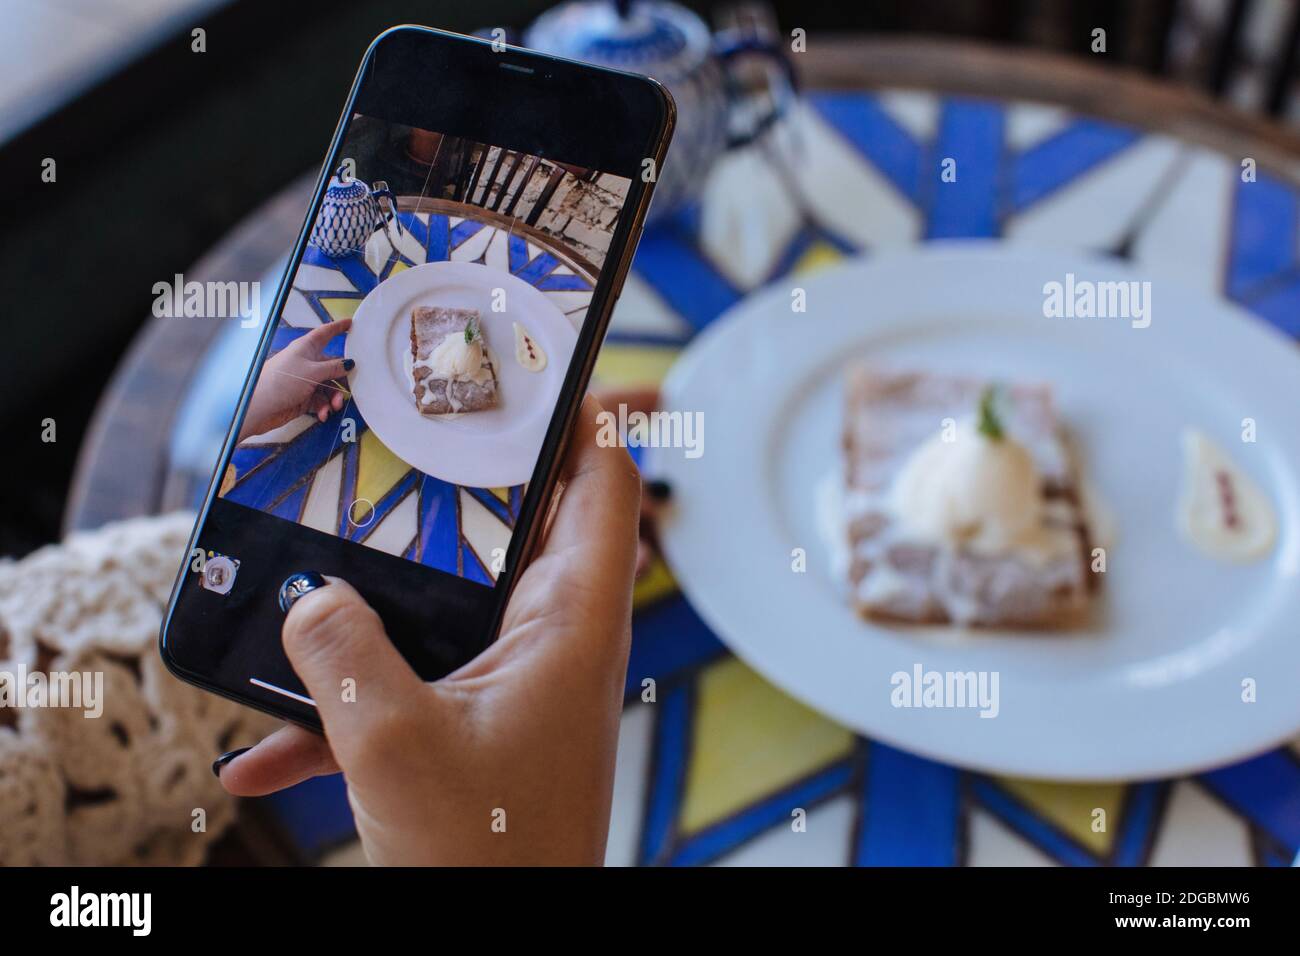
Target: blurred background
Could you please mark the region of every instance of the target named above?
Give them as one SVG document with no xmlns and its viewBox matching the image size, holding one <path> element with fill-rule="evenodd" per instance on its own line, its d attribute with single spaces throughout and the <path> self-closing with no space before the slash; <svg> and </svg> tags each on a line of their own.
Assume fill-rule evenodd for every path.
<svg viewBox="0 0 1300 956">
<path fill-rule="evenodd" d="M 1189 284 L 1242 305 L 1296 336 L 1300 280 L 1294 261 L 1300 146 L 1297 80 L 1300 4 L 1287 0 L 784 0 L 759 4 L 687 2 L 677 7 L 646 1 L 670 20 L 696 15 L 720 36 L 768 51 L 727 66 L 732 116 L 685 110 L 661 193 L 596 374 L 609 385 L 653 387 L 694 332 L 766 282 L 863 253 L 948 237 L 1011 238 L 1179 269 Z M 258 281 L 269 304 L 360 58 L 375 34 L 402 22 L 466 32 L 501 26 L 517 37 L 553 4 L 546 0 L 0 0 L 0 288 L 4 289 L 0 560 L 124 519 L 192 509 L 199 503 L 256 339 L 233 319 L 155 319 L 153 285 L 183 273 L 187 280 Z M 776 690 L 735 659 L 695 613 L 662 563 L 640 586 L 609 861 L 621 863 L 785 862 L 920 863 L 1288 863 L 1300 848 L 1300 761 L 1289 747 L 1193 779 L 1084 786 L 1003 780 L 933 763 L 863 738 Z M 132 845 L 109 840 L 162 817 L 147 794 L 167 791 L 177 812 L 220 798 L 206 763 L 255 730 L 155 679 L 151 642 L 190 519 L 183 515 L 160 531 L 110 539 L 149 568 L 130 652 L 146 663 L 125 665 L 156 717 L 192 707 L 204 733 L 172 736 L 165 718 L 151 749 L 136 747 L 124 715 L 101 744 L 140 751 L 140 769 L 112 779 L 71 761 L 31 773 L 33 804 L 21 853 L 0 834 L 0 862 L 315 862 L 332 853 L 358 860 L 340 781 L 319 781 L 238 809 L 239 824 L 211 850 L 168 850 L 188 816 Z M 0 760 L 38 767 L 52 744 L 35 717 L 0 717 Z M 30 619 L 32 660 L 47 664 L 77 647 L 59 603 L 83 599 L 55 588 L 45 607 L 64 632 Z M 36 565 L 0 563 L 0 608 L 0 664 L 21 634 L 11 618 Z M 127 618 L 109 588 L 78 605 L 79 622 L 119 613 L 99 637 L 111 672 L 123 652 L 111 637 Z M 792 804 L 821 807 L 818 835 L 790 846 L 779 839 Z M 798 115 L 806 149 L 791 166 L 765 136 Z M 939 197 L 927 172 L 945 155 L 963 155 L 962 188 Z M 123 573 L 100 550 L 78 552 L 75 574 Z M 665 696 L 653 709 L 638 703 L 640 676 L 660 678 Z M 1102 806 L 1119 822 L 1106 834 L 1090 831 L 1085 810 Z M 1240 157 L 1258 160 L 1260 190 L 1240 191 Z M 732 150 L 705 146 L 715 125 L 727 126 Z M 697 77 L 675 76 L 669 84 L 684 104 Z M 159 753 L 176 756 L 176 773 L 160 784 Z M 630 64 L 657 76 L 658 63 Z"/>
</svg>

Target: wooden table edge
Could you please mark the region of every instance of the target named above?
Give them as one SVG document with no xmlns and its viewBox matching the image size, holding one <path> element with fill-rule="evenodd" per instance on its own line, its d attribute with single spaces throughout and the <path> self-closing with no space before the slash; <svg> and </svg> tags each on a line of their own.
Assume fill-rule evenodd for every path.
<svg viewBox="0 0 1300 956">
<path fill-rule="evenodd" d="M 96 528 L 109 521 L 158 513 L 179 503 L 165 501 L 167 454 L 175 417 L 211 345 L 225 324 L 235 319 L 150 316 L 138 332 L 99 399 L 77 457 L 63 519 L 63 533 Z M 315 171 L 294 181 L 249 215 L 183 275 L 185 281 L 253 282 L 262 279 L 267 268 L 291 248 L 316 179 Z M 119 480 L 104 488 L 105 471 L 95 466 L 109 456 L 116 456 L 131 467 L 119 469 Z"/>
<path fill-rule="evenodd" d="M 1300 134 L 1257 116 L 1233 108 L 1198 91 L 1129 68 L 1104 67 L 1081 57 L 992 44 L 904 36 L 892 38 L 840 34 L 823 38 L 809 36 L 807 52 L 792 55 L 801 79 L 810 89 L 906 88 L 1003 100 L 1016 99 L 1069 108 L 1077 112 L 1198 143 L 1239 159 L 1251 156 L 1261 166 L 1300 186 Z"/>
</svg>

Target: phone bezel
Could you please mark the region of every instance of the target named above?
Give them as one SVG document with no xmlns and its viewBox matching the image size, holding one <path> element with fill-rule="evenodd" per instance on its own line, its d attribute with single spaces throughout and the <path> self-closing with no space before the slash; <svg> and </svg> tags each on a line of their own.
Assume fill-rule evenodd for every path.
<svg viewBox="0 0 1300 956">
<path fill-rule="evenodd" d="M 357 70 L 322 165 L 313 196 L 264 324 L 254 360 L 246 374 L 237 408 L 187 545 L 185 556 L 173 585 L 160 632 L 159 647 L 164 664 L 177 677 L 209 691 L 314 730 L 322 729 L 315 715 L 277 708 L 275 700 L 251 696 L 182 665 L 169 650 L 168 638 L 195 548 L 207 521 L 272 340 L 336 162 L 349 125 L 384 44 L 395 41 L 427 43 L 428 53 L 440 56 L 438 67 L 456 69 L 458 59 L 481 71 L 483 51 L 515 67 L 504 71 L 517 83 L 547 83 L 584 77 L 590 83 L 631 84 L 654 95 L 643 100 L 658 107 L 654 116 L 621 117 L 619 121 L 642 127 L 647 148 L 638 152 L 661 169 L 675 123 L 676 107 L 664 86 L 648 77 L 564 59 L 506 44 L 408 23 L 385 30 L 370 43 Z M 557 482 L 569 438 L 616 302 L 639 241 L 654 184 L 623 172 L 632 179 L 634 189 L 622 211 L 586 315 L 570 365 L 511 539 L 502 571 L 491 590 L 495 599 L 486 644 L 496 640 L 511 593 L 538 546 L 546 513 Z M 361 561 L 375 552 L 360 542 L 345 542 Z M 427 123 L 405 123 L 446 133 L 452 130 Z M 577 157 L 555 156 L 560 161 L 573 161 Z M 558 114 L 544 119 L 567 120 Z M 533 72 L 517 69 L 522 62 Z M 466 581 L 475 588 L 489 586 Z"/>
</svg>

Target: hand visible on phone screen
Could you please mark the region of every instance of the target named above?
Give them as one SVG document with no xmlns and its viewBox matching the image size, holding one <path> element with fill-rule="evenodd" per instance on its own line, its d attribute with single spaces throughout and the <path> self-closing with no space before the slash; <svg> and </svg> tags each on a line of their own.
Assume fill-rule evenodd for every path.
<svg viewBox="0 0 1300 956">
<path fill-rule="evenodd" d="M 302 414 L 312 414 L 321 422 L 325 422 L 331 413 L 342 409 L 348 397 L 341 384 L 353 365 L 350 360 L 325 356 L 324 351 L 331 341 L 351 329 L 352 319 L 343 319 L 318 326 L 301 336 L 265 362 L 257 380 L 239 436 L 239 442 L 252 435 L 258 435 L 284 424 Z"/>
<path fill-rule="evenodd" d="M 319 708 L 327 737 L 288 725 L 220 769 L 222 784 L 236 795 L 263 795 L 319 774 L 343 770 L 361 841 L 375 864 L 596 864 L 603 860 L 630 635 L 631 594 L 636 558 L 640 479 L 625 449 L 596 445 L 598 402 L 586 399 L 565 461 L 560 492 L 539 553 L 521 576 L 508 606 L 500 639 L 465 667 L 437 683 L 422 683 L 386 638 L 379 617 L 346 582 L 334 581 L 297 599 L 286 619 L 283 636 L 286 653 Z M 355 680 L 355 701 L 344 701 L 347 679 Z"/>
</svg>

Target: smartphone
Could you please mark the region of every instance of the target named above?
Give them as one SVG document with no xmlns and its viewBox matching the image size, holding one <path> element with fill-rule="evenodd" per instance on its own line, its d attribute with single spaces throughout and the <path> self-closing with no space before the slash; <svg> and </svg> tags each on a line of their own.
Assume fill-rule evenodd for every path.
<svg viewBox="0 0 1300 956">
<path fill-rule="evenodd" d="M 631 260 L 674 126 L 675 108 L 667 90 L 651 79 L 423 27 L 401 25 L 378 36 L 364 56 L 327 155 L 311 206 L 275 299 L 165 616 L 159 647 L 169 670 L 185 681 L 299 724 L 320 729 L 316 708 L 281 649 L 280 585 L 291 575 L 309 570 L 346 579 L 377 609 L 394 644 L 423 679 L 436 680 L 468 662 L 495 639 L 510 592 L 537 542 L 570 431 Z"/>
</svg>

